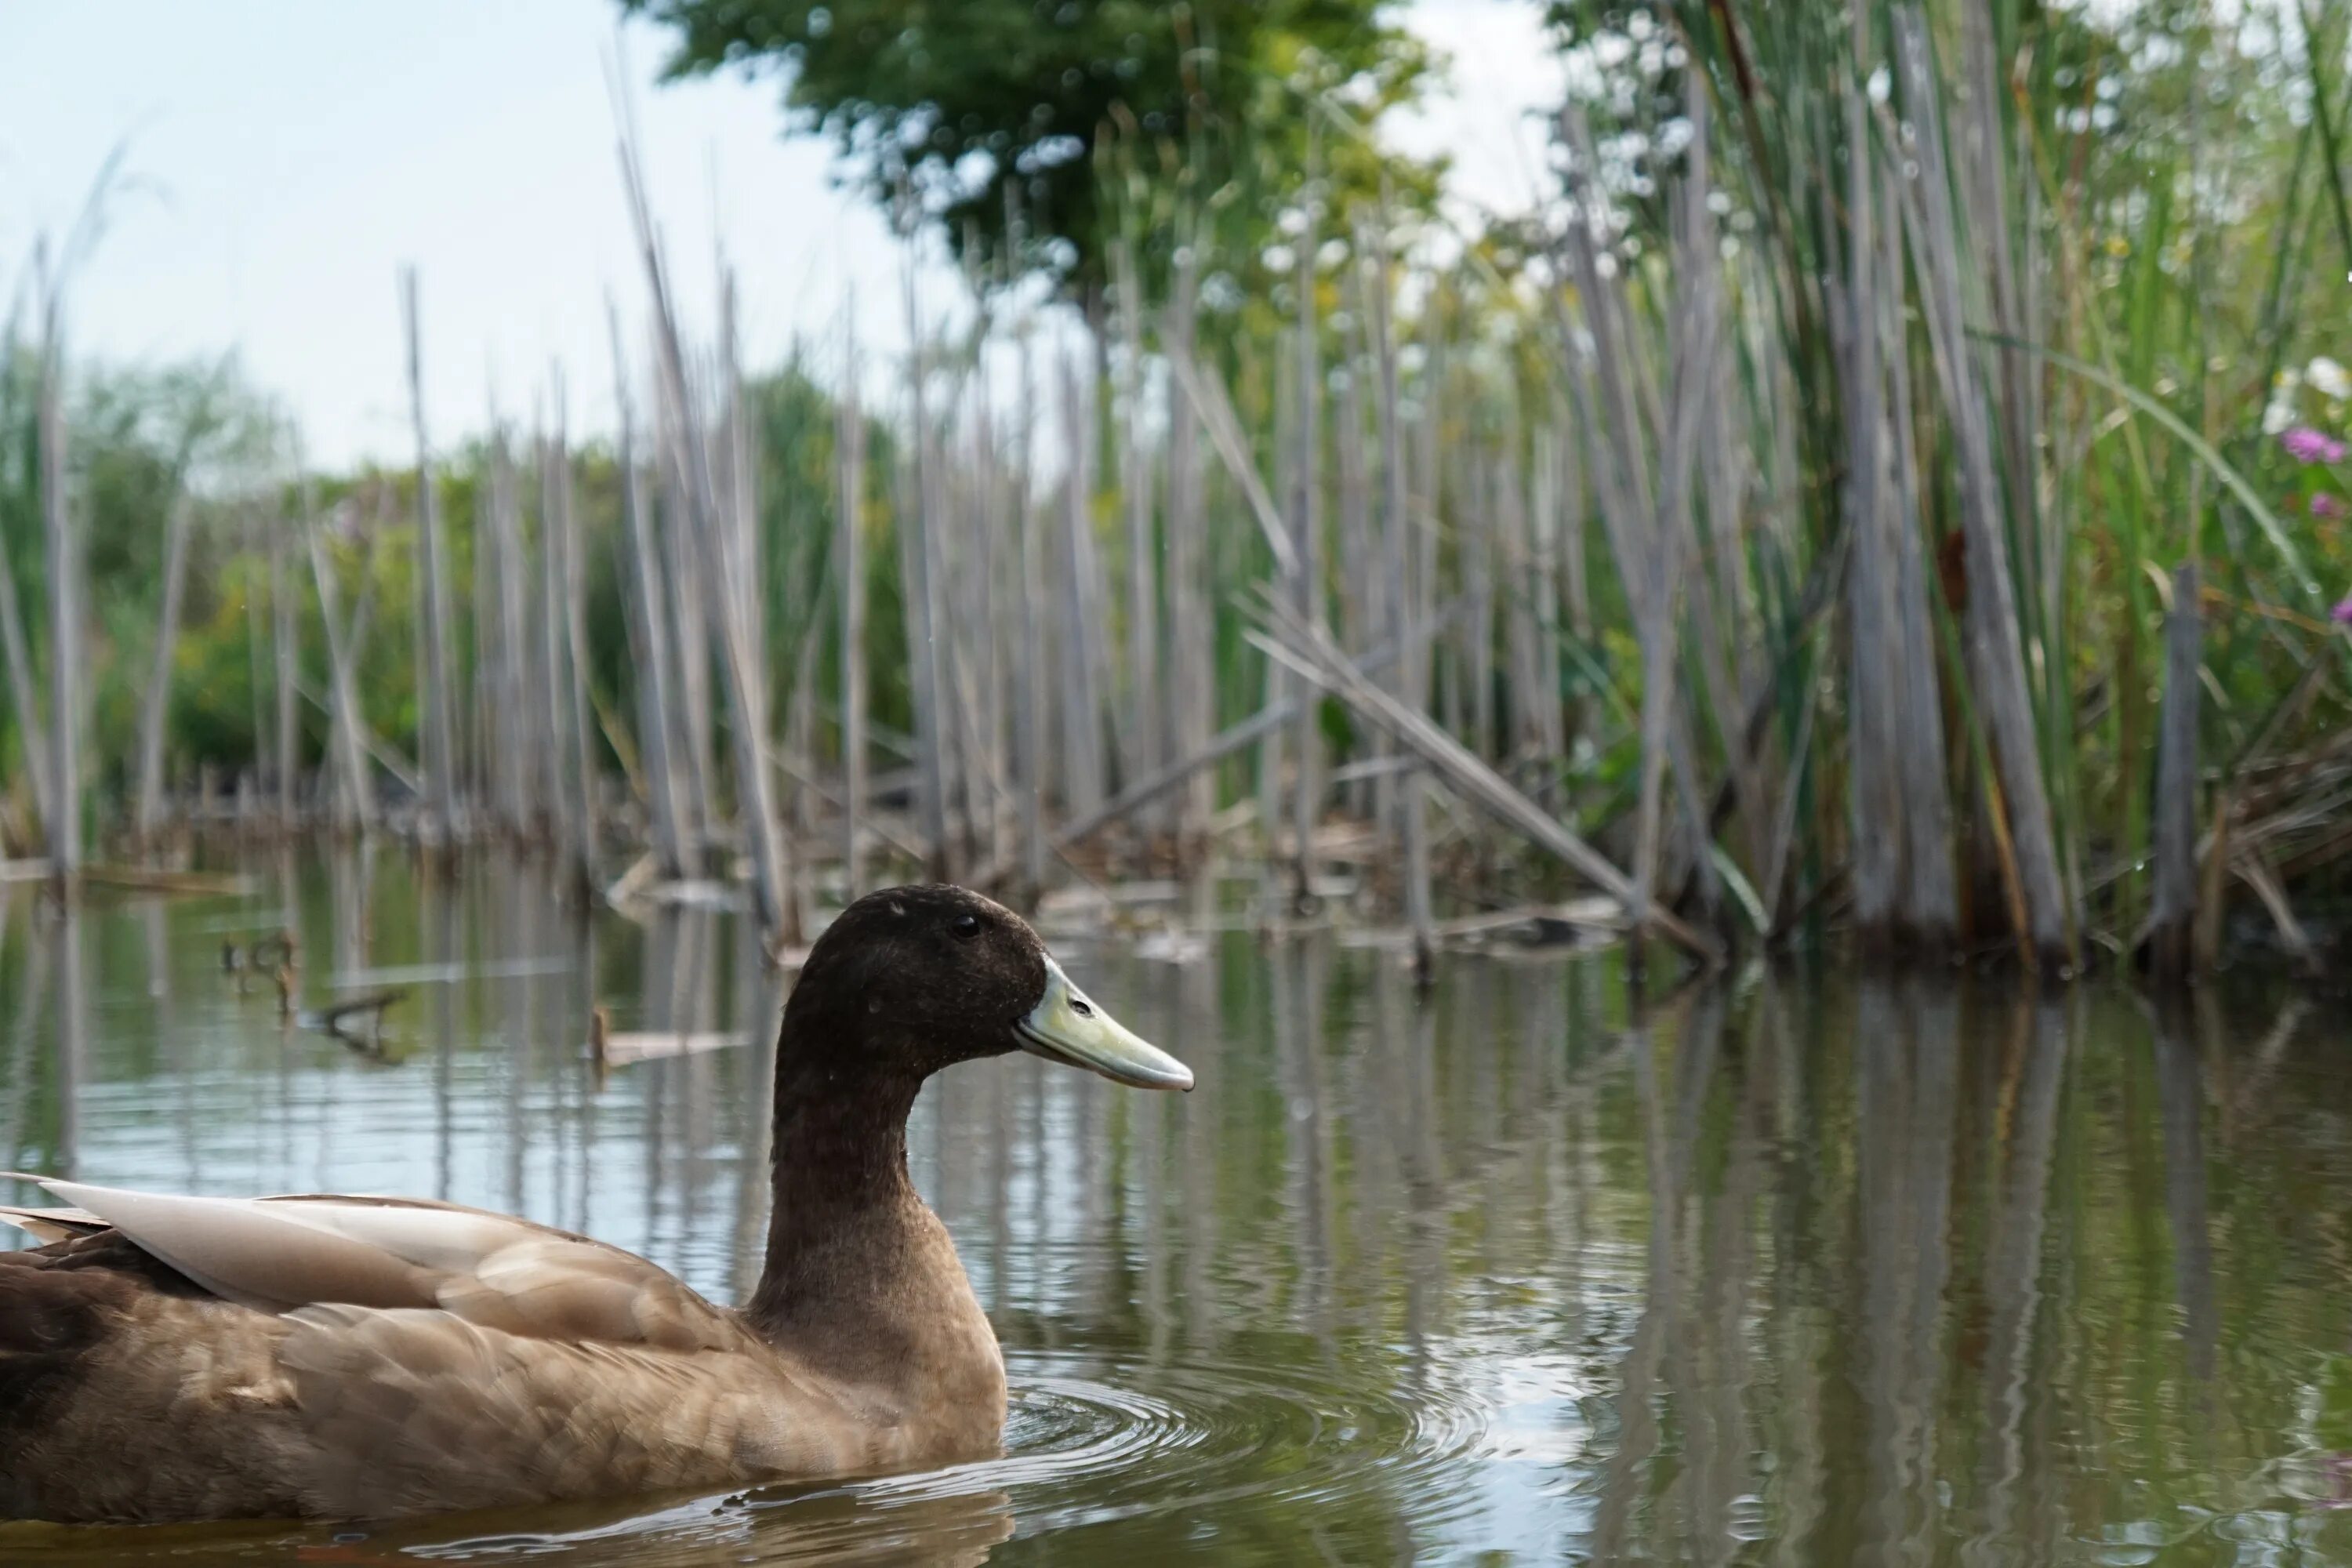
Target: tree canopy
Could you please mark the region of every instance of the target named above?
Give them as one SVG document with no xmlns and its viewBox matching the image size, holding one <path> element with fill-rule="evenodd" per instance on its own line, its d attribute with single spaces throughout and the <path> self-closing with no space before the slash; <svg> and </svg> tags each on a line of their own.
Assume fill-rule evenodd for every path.
<svg viewBox="0 0 2352 1568">
<path fill-rule="evenodd" d="M 967 262 L 993 272 L 1047 271 L 1072 293 L 1096 298 L 1108 279 L 1112 241 L 1142 211 L 1161 221 L 1181 190 L 1270 222 L 1266 171 L 1302 177 L 1314 102 L 1360 127 L 1416 93 L 1429 66 L 1421 44 L 1387 19 L 1392 0 L 622 0 L 626 8 L 675 29 L 672 77 L 734 67 L 782 75 L 791 124 L 833 136 L 855 176 L 885 204 L 913 200 Z M 1330 163 L 1341 184 L 1378 185 L 1378 164 L 1427 184 L 1358 137 L 1334 137 Z"/>
</svg>

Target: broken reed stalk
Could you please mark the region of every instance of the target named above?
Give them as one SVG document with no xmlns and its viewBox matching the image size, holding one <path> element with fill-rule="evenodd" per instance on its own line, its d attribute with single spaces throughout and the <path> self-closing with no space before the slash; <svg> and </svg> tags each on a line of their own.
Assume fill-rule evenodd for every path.
<svg viewBox="0 0 2352 1568">
<path fill-rule="evenodd" d="M 1320 629 L 1298 623 L 1279 600 L 1268 596 L 1263 607 L 1266 637 L 1260 646 L 1349 704 L 1442 775 L 1454 791 L 1558 858 L 1625 908 L 1629 921 L 1636 918 L 1637 888 L 1633 879 L 1468 752 L 1459 742 L 1374 682 Z M 1647 906 L 1646 921 L 1706 963 L 1718 963 L 1722 951 L 1715 940 L 1659 906 Z"/>
<path fill-rule="evenodd" d="M 1207 740 L 1196 749 L 1128 786 L 1096 810 L 1069 821 L 1054 836 L 1053 846 L 1057 852 L 1069 853 L 1103 829 L 1182 784 L 1198 778 L 1219 763 L 1280 730 L 1301 711 L 1313 708 L 1311 686 L 1299 693 L 1283 697 Z M 1381 644 L 1353 661 L 1355 668 L 1368 677 L 1381 672 L 1397 658 L 1398 644 Z M 992 867 L 978 879 L 981 886 L 993 886 L 1005 873 L 1004 866 Z"/>
</svg>

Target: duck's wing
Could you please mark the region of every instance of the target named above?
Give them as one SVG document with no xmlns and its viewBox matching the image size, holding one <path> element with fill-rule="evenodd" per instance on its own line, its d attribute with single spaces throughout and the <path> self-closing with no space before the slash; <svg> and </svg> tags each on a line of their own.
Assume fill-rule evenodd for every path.
<svg viewBox="0 0 2352 1568">
<path fill-rule="evenodd" d="M 439 1310 L 472 1324 L 529 1338 L 637 1345 L 674 1351 L 740 1349 L 750 1337 L 738 1322 L 656 1265 L 614 1247 L 514 1217 L 453 1205 L 329 1194 L 238 1199 L 144 1193 L 51 1178 L 27 1177 L 73 1209 L 0 1209 L 0 1215 L 51 1238 L 110 1228 L 222 1299 L 277 1315 L 319 1306 Z"/>
<path fill-rule="evenodd" d="M 321 1194 L 252 1199 L 191 1198 L 31 1177 L 74 1210 L 16 1210 L 16 1218 L 80 1229 L 80 1235 L 0 1265 L 0 1510 L 53 1519 L 149 1521 L 278 1514 L 392 1514 L 740 1484 L 745 1480 L 890 1468 L 910 1457 L 890 1411 L 764 1345 L 747 1329 L 646 1259 L 577 1235 L 457 1205 Z"/>
<path fill-rule="evenodd" d="M 100 1233 L 111 1228 L 106 1222 L 80 1209 L 0 1205 L 0 1222 L 22 1228 L 47 1244 Z"/>
</svg>

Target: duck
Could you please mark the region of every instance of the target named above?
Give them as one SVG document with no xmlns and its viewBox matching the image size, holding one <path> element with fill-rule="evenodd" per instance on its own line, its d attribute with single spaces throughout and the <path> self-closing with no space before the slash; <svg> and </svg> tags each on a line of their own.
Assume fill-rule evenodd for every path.
<svg viewBox="0 0 2352 1568">
<path fill-rule="evenodd" d="M 263 1518 L 380 1518 L 900 1471 L 992 1457 L 1000 1451 L 1008 1398 L 1004 1360 L 945 1228 L 908 1180 L 905 1125 L 919 1091 L 933 1075 L 964 1061 L 1024 1051 L 1143 1089 L 1189 1090 L 1192 1073 L 1088 999 L 1018 914 L 961 887 L 925 884 L 875 891 L 844 909 L 815 943 L 783 1010 L 775 1047 L 771 1216 L 758 1285 L 740 1307 L 718 1306 L 648 1259 L 583 1235 L 446 1201 L 312 1194 L 243 1198 L 163 1194 L 31 1176 L 59 1205 L 0 1210 L 43 1245 L 0 1255 L 0 1516 L 68 1522 L 154 1523 Z"/>
</svg>

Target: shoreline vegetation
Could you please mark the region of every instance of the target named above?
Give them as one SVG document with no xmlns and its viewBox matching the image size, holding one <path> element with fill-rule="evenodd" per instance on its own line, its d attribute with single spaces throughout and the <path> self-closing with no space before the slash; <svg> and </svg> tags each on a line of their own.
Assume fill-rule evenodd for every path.
<svg viewBox="0 0 2352 1568">
<path fill-rule="evenodd" d="M 1829 942 L 1927 963 L 2011 960 L 2047 976 L 2124 964 L 2179 983 L 2252 946 L 2318 977 L 2352 879 L 2352 629 L 2332 609 L 2346 574 L 2343 343 L 2347 14 L 2151 5 L 2115 21 L 2020 4 L 1807 5 L 1762 28 L 1717 4 L 1552 8 L 1582 83 L 1556 122 L 1558 191 L 1534 216 L 1464 232 L 1418 167 L 1382 165 L 1366 127 L 1407 78 L 1370 95 L 1300 63 L 1282 101 L 1299 144 L 1270 171 L 1181 88 L 1172 111 L 1091 126 L 1098 244 L 1065 266 L 1009 183 L 999 224 L 956 242 L 973 289 L 965 318 L 926 321 L 908 272 L 908 356 L 883 364 L 844 332 L 762 375 L 745 367 L 734 270 L 720 258 L 716 322 L 683 321 L 623 104 L 620 176 L 641 247 L 629 302 L 613 308 L 613 364 L 556 373 L 532 416 L 449 444 L 423 390 L 430 289 L 400 280 L 416 458 L 409 468 L 322 474 L 229 367 L 82 374 L 66 358 L 66 286 L 85 233 L 20 279 L 0 359 L 0 647 L 8 677 L 0 839 L 70 886 L 96 847 L 168 883 L 195 833 L 394 835 L 436 854 L 518 847 L 553 858 L 583 900 L 747 899 L 778 952 L 800 947 L 823 906 L 908 874 L 967 882 L 1024 907 L 1066 882 L 1193 881 L 1195 918 L 1240 909 L 1266 931 L 1347 916 L 1399 931 L 1424 975 L 1435 947 L 1525 920 L 1612 934 L 1689 964 Z M 618 426 L 591 441 L 569 434 L 563 374 L 611 381 Z M 922 159 L 899 159 L 895 185 L 912 247 L 945 233 Z"/>
</svg>

